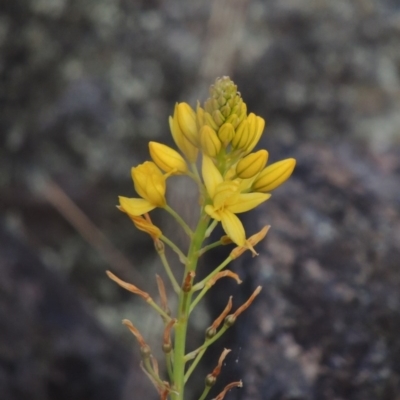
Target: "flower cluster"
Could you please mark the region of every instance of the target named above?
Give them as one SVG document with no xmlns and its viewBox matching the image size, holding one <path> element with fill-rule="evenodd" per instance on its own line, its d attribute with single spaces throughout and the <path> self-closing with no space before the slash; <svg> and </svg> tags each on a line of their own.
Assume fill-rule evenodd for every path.
<svg viewBox="0 0 400 400">
<path fill-rule="evenodd" d="M 295 160 L 290 158 L 266 166 L 269 152 L 263 149 L 253 152 L 261 137 L 265 124 L 264 119 L 252 113 L 248 114 L 246 106 L 236 86 L 227 76 L 217 80 L 210 90 L 210 96 L 205 102 L 202 108 L 199 103 L 194 111 L 187 103 L 176 104 L 173 116 L 169 120 L 171 133 L 179 152 L 163 144 L 155 142 L 149 142 L 151 160 L 132 168 L 132 177 L 136 191 L 141 198 L 132 198 L 120 197 L 120 209 L 133 218 L 143 215 L 157 207 L 166 208 L 167 204 L 165 196 L 167 178 L 173 175 L 188 175 L 199 183 L 202 190 L 202 199 L 205 212 L 214 220 L 219 222 L 230 239 L 239 246 L 246 246 L 246 235 L 242 224 L 237 214 L 251 210 L 270 198 L 270 192 L 279 186 L 289 178 L 295 166 Z M 201 179 L 197 173 L 196 161 L 201 158 Z"/>
<path fill-rule="evenodd" d="M 261 138 L 265 124 L 262 118 L 252 113 L 248 114 L 246 105 L 233 82 L 227 76 L 217 80 L 210 90 L 210 96 L 201 107 L 199 103 L 194 111 L 186 102 L 177 104 L 169 122 L 173 139 L 179 151 L 157 142 L 149 142 L 151 160 L 131 169 L 135 189 L 139 197 L 135 198 L 120 197 L 118 208 L 129 216 L 137 228 L 151 236 L 171 285 L 178 298 L 176 310 L 170 310 L 163 280 L 157 274 L 157 284 L 161 300 L 160 305 L 146 292 L 108 272 L 108 276 L 121 287 L 141 297 L 160 315 L 164 323 L 162 348 L 165 353 L 167 380 L 162 379 L 157 362 L 144 338 L 130 320 L 123 321 L 136 338 L 141 348 L 142 368 L 157 389 L 161 400 L 184 400 L 185 385 L 208 348 L 226 332 L 252 303 L 261 290 L 259 285 L 247 301 L 230 314 L 233 304 L 231 296 L 225 308 L 205 332 L 204 342 L 197 348 L 187 353 L 186 344 L 189 316 L 217 280 L 228 277 L 241 284 L 239 276 L 225 267 L 248 249 L 256 254 L 253 247 L 266 236 L 270 226 L 265 226 L 258 232 L 247 238 L 242 223 L 237 215 L 255 208 L 270 198 L 271 192 L 289 178 L 295 166 L 295 160 L 291 158 L 267 165 L 268 153 L 265 149 L 254 151 Z M 167 180 L 174 175 L 186 175 L 195 181 L 199 189 L 199 200 L 200 212 L 196 228 L 192 230 L 179 214 L 167 203 L 166 196 Z M 149 212 L 158 207 L 171 214 L 189 237 L 190 243 L 188 250 L 184 251 L 164 235 L 161 230 L 152 223 Z M 218 246 L 231 243 L 237 244 L 225 260 L 215 267 L 205 278 L 195 282 L 198 260 L 204 253 Z M 224 350 L 214 370 L 206 376 L 204 391 L 198 400 L 204 400 L 217 379 L 229 350 Z M 165 245 L 169 246 L 178 256 L 184 267 L 179 284 L 165 254 Z M 204 245 L 206 239 L 220 221 L 226 234 L 216 242 Z M 229 383 L 215 399 L 222 400 L 231 387 L 242 387 L 242 381 Z M 198 162 L 202 167 L 198 171 Z"/>
</svg>

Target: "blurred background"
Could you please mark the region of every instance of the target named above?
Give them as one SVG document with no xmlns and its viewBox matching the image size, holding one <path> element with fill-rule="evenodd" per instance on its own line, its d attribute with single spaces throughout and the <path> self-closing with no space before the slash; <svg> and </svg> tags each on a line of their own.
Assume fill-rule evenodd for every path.
<svg viewBox="0 0 400 400">
<path fill-rule="evenodd" d="M 158 398 L 140 370 L 137 343 L 121 325 L 121 318 L 130 318 L 155 348 L 160 346 L 155 328 L 160 321 L 140 302 L 108 280 L 104 272 L 107 268 L 155 295 L 155 273 L 159 267 L 150 238 L 134 229 L 129 219 L 115 208 L 118 195 L 134 196 L 129 168 L 148 159 L 147 141 L 153 140 L 171 144 L 168 121 L 176 101 L 205 101 L 209 85 L 219 76 L 229 75 L 236 83 L 249 109 L 268 121 L 262 145 L 269 150 L 271 161 L 294 156 L 299 164 L 289 183 L 275 192 L 268 204 L 245 221 L 250 232 L 269 222 L 273 227 L 257 260 L 245 258 L 234 266 L 245 282 L 235 295 L 239 304 L 260 283 L 265 288 L 253 310 L 219 347 L 212 351 L 204 368 L 192 382 L 190 397 L 197 398 L 205 374 L 212 370 L 224 345 L 234 349 L 227 359 L 226 381 L 243 378 L 246 388 L 229 393 L 226 399 L 355 399 L 400 399 L 400 215 L 400 4 L 398 0 L 136 0 L 3 0 L 0 4 L 0 396 L 2 400 L 85 400 Z M 197 344 L 214 314 L 220 313 L 232 288 L 224 284 L 196 316 L 191 346 Z M 191 193 L 177 185 L 169 200 L 184 211 Z M 156 212 L 155 220 L 173 235 L 175 229 Z M 216 263 L 218 252 L 208 262 Z"/>
</svg>

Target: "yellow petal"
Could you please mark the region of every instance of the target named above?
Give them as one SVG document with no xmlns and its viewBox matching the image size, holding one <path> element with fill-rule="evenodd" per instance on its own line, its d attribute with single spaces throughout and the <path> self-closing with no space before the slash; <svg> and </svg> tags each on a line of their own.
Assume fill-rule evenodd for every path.
<svg viewBox="0 0 400 400">
<path fill-rule="evenodd" d="M 187 164 L 183 158 L 178 152 L 171 148 L 163 144 L 155 142 L 149 142 L 149 149 L 151 157 L 156 164 L 160 168 L 166 172 L 172 172 L 178 174 L 185 174 L 188 170 Z"/>
<path fill-rule="evenodd" d="M 139 216 L 144 214 L 154 209 L 156 207 L 148 201 L 144 199 L 136 198 L 128 198 L 120 196 L 119 199 L 121 210 L 126 213 L 133 216 Z"/>
<path fill-rule="evenodd" d="M 271 226 L 267 225 L 266 225 L 257 233 L 253 235 L 249 238 L 246 241 L 245 246 L 241 246 L 237 247 L 231 251 L 230 256 L 231 258 L 235 259 L 237 258 L 247 250 L 249 250 L 254 254 L 252 255 L 259 255 L 255 252 L 254 247 L 257 244 L 265 237 L 268 232 Z"/>
<path fill-rule="evenodd" d="M 244 228 L 239 218 L 233 213 L 225 209 L 220 213 L 222 226 L 224 230 L 231 240 L 239 246 L 243 246 L 246 240 Z"/>
<path fill-rule="evenodd" d="M 138 229 L 149 234 L 153 239 L 159 238 L 163 235 L 162 234 L 161 230 L 150 221 L 141 216 L 135 216 L 128 214 L 135 225 Z"/>
<path fill-rule="evenodd" d="M 209 215 L 214 219 L 220 222 L 221 218 L 219 214 L 216 210 L 214 206 L 210 205 L 206 205 L 205 208 L 205 212 Z"/>
<path fill-rule="evenodd" d="M 291 175 L 294 169 L 296 163 L 296 159 L 290 158 L 272 164 L 264 169 L 257 177 L 253 184 L 252 190 L 259 192 L 269 192 L 273 190 L 285 182 Z"/>
<path fill-rule="evenodd" d="M 226 209 L 233 213 L 240 213 L 248 211 L 256 207 L 271 197 L 271 195 L 267 193 L 241 193 L 238 197 L 237 202 L 231 205 L 227 205 Z"/>
<path fill-rule="evenodd" d="M 147 178 L 147 174 L 145 173 L 144 172 L 143 168 L 140 168 L 140 164 L 139 166 L 131 168 L 131 174 L 134 184 L 135 189 L 138 195 L 144 198 L 146 198 L 146 194 L 145 190 Z"/>
<path fill-rule="evenodd" d="M 161 171 L 154 162 L 148 161 L 132 169 L 132 176 L 134 183 L 135 189 L 139 195 L 157 207 L 164 207 L 166 203 L 165 196 L 166 187 L 165 178 Z"/>
<path fill-rule="evenodd" d="M 214 195 L 213 200 L 213 204 L 216 209 L 222 208 L 227 205 L 236 203 L 239 195 L 240 194 L 239 189 L 239 181 L 224 181 L 217 185 Z"/>
<path fill-rule="evenodd" d="M 221 174 L 217 168 L 214 164 L 211 158 L 203 154 L 202 173 L 203 179 L 208 193 L 211 198 L 214 197 L 217 185 L 223 182 L 223 178 Z"/>
</svg>

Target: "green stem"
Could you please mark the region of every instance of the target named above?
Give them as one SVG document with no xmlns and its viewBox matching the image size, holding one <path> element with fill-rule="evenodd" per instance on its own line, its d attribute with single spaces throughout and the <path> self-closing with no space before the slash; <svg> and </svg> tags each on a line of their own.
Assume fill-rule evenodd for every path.
<svg viewBox="0 0 400 400">
<path fill-rule="evenodd" d="M 202 346 L 201 346 L 195 350 L 185 356 L 185 362 L 186 362 L 196 357 L 196 359 L 199 358 L 198 363 L 204 353 L 203 350 L 205 350 L 225 333 L 228 328 L 229 330 L 229 326 L 225 325 L 223 325 L 221 329 L 217 332 L 215 336 L 214 336 L 210 339 L 206 339 Z M 196 360 L 192 362 L 196 362 Z"/>
<path fill-rule="evenodd" d="M 164 319 L 167 323 L 168 322 L 171 320 L 171 317 L 163 310 L 156 304 L 152 298 L 148 298 L 150 299 L 146 300 L 148 304 L 154 308 Z"/>
<path fill-rule="evenodd" d="M 171 380 L 173 379 L 173 367 L 172 369 L 173 362 L 173 358 L 172 351 L 166 354 L 166 358 L 167 370 L 170 381 Z"/>
<path fill-rule="evenodd" d="M 201 281 L 197 283 L 197 284 L 193 286 L 192 291 L 194 291 L 202 289 L 208 281 L 212 278 L 219 272 L 227 266 L 233 259 L 229 256 L 214 270 L 205 278 Z"/>
<path fill-rule="evenodd" d="M 200 400 L 204 400 L 209 392 L 211 388 L 211 386 L 205 386 L 204 390 L 200 398 L 198 399 Z"/>
<path fill-rule="evenodd" d="M 156 373 L 153 369 L 150 359 L 150 357 L 148 357 L 143 359 L 143 364 L 144 368 L 154 381 L 153 382 L 160 388 L 165 387 L 165 385 L 164 383 Z"/>
<path fill-rule="evenodd" d="M 180 292 L 180 288 L 178 283 L 171 269 L 167 259 L 164 252 L 162 253 L 158 253 L 159 255 L 166 272 L 170 280 L 174 290 L 177 294 Z"/>
<path fill-rule="evenodd" d="M 207 349 L 208 348 L 204 348 L 204 349 L 200 351 L 197 355 L 197 356 L 190 366 L 185 375 L 184 382 L 185 380 L 185 384 L 189 378 L 196 367 L 203 356 Z"/>
<path fill-rule="evenodd" d="M 190 314 L 199 302 L 202 299 L 209 289 L 210 288 L 206 286 L 205 285 L 200 293 L 199 293 L 191 304 L 189 311 Z"/>
<path fill-rule="evenodd" d="M 178 255 L 180 262 L 186 265 L 187 260 L 186 257 L 177 245 L 176 245 L 169 239 L 163 235 L 159 238 L 165 243 Z"/>
<path fill-rule="evenodd" d="M 208 228 L 206 232 L 206 238 L 210 236 L 212 232 L 215 228 L 217 225 L 219 221 L 215 220 L 213 220 L 213 221 Z"/>
<path fill-rule="evenodd" d="M 179 294 L 179 310 L 177 322 L 175 325 L 174 361 L 173 382 L 173 388 L 178 394 L 172 393 L 172 400 L 184 400 L 185 355 L 186 341 L 187 326 L 188 328 L 189 309 L 191 301 L 192 292 L 184 292 L 182 289 Z M 188 254 L 187 261 L 186 272 L 195 272 L 197 265 L 199 251 L 204 240 L 206 231 L 210 220 L 210 217 L 203 212 L 200 217 L 198 224 L 194 233 L 192 239 Z M 186 276 L 182 278 L 185 280 Z"/>
<path fill-rule="evenodd" d="M 200 250 L 199 256 L 201 256 L 206 252 L 212 249 L 221 245 L 223 245 L 222 244 L 221 240 L 219 240 L 215 242 L 205 246 Z"/>
<path fill-rule="evenodd" d="M 194 237 L 193 236 L 193 232 L 186 223 L 177 212 L 170 207 L 171 206 L 166 205 L 164 208 L 170 215 L 172 215 L 179 224 L 184 230 L 189 237 L 190 238 Z"/>
</svg>

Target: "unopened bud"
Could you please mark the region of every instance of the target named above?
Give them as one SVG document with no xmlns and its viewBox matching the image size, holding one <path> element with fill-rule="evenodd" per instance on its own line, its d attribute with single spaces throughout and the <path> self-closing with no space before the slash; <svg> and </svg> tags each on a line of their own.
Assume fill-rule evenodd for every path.
<svg viewBox="0 0 400 400">
<path fill-rule="evenodd" d="M 257 177 L 252 186 L 252 191 L 262 192 L 266 193 L 271 191 L 275 189 L 286 181 L 291 175 L 294 169 L 296 163 L 296 159 L 290 158 L 272 164 L 264 169 L 260 173 Z"/>
<path fill-rule="evenodd" d="M 248 155 L 239 161 L 236 168 L 236 173 L 239 178 L 244 179 L 248 179 L 253 177 L 259 173 L 265 166 L 267 162 L 268 156 L 268 152 L 265 150 L 259 150 L 258 152 L 252 153 Z"/>
<path fill-rule="evenodd" d="M 249 130 L 248 120 L 244 120 L 237 126 L 236 131 L 231 143 L 232 147 L 235 149 L 243 149 L 246 145 L 248 142 L 249 134 L 248 130 Z"/>
<path fill-rule="evenodd" d="M 225 123 L 219 128 L 218 132 L 218 136 L 223 144 L 226 146 L 230 143 L 233 138 L 235 134 L 235 131 L 233 125 L 229 123 Z"/>
<path fill-rule="evenodd" d="M 249 124 L 249 129 L 248 133 L 249 135 L 249 139 L 244 149 L 246 154 L 250 153 L 257 144 L 258 143 L 260 139 L 265 126 L 265 120 L 262 118 L 252 113 L 248 116 L 247 120 Z"/>
<path fill-rule="evenodd" d="M 221 149 L 221 142 L 216 133 L 214 129 L 207 125 L 206 125 L 201 128 L 200 133 L 200 145 L 204 153 L 210 157 L 216 157 Z"/>
<path fill-rule="evenodd" d="M 185 174 L 188 170 L 187 164 L 183 158 L 178 152 L 171 148 L 163 144 L 155 142 L 149 142 L 149 147 L 150 155 L 154 162 L 159 168 L 168 173 L 171 172 L 174 174 Z"/>
<path fill-rule="evenodd" d="M 220 110 L 215 110 L 212 114 L 214 120 L 217 125 L 220 126 L 225 122 L 226 117 L 222 114 Z"/>
<path fill-rule="evenodd" d="M 218 126 L 211 115 L 207 112 L 205 112 L 204 115 L 204 124 L 208 125 L 216 131 L 218 130 Z"/>
<path fill-rule="evenodd" d="M 196 147 L 198 142 L 197 129 L 196 118 L 196 114 L 192 108 L 186 103 L 178 103 L 176 110 L 178 123 L 181 130 L 186 139 L 190 141 Z"/>
</svg>

